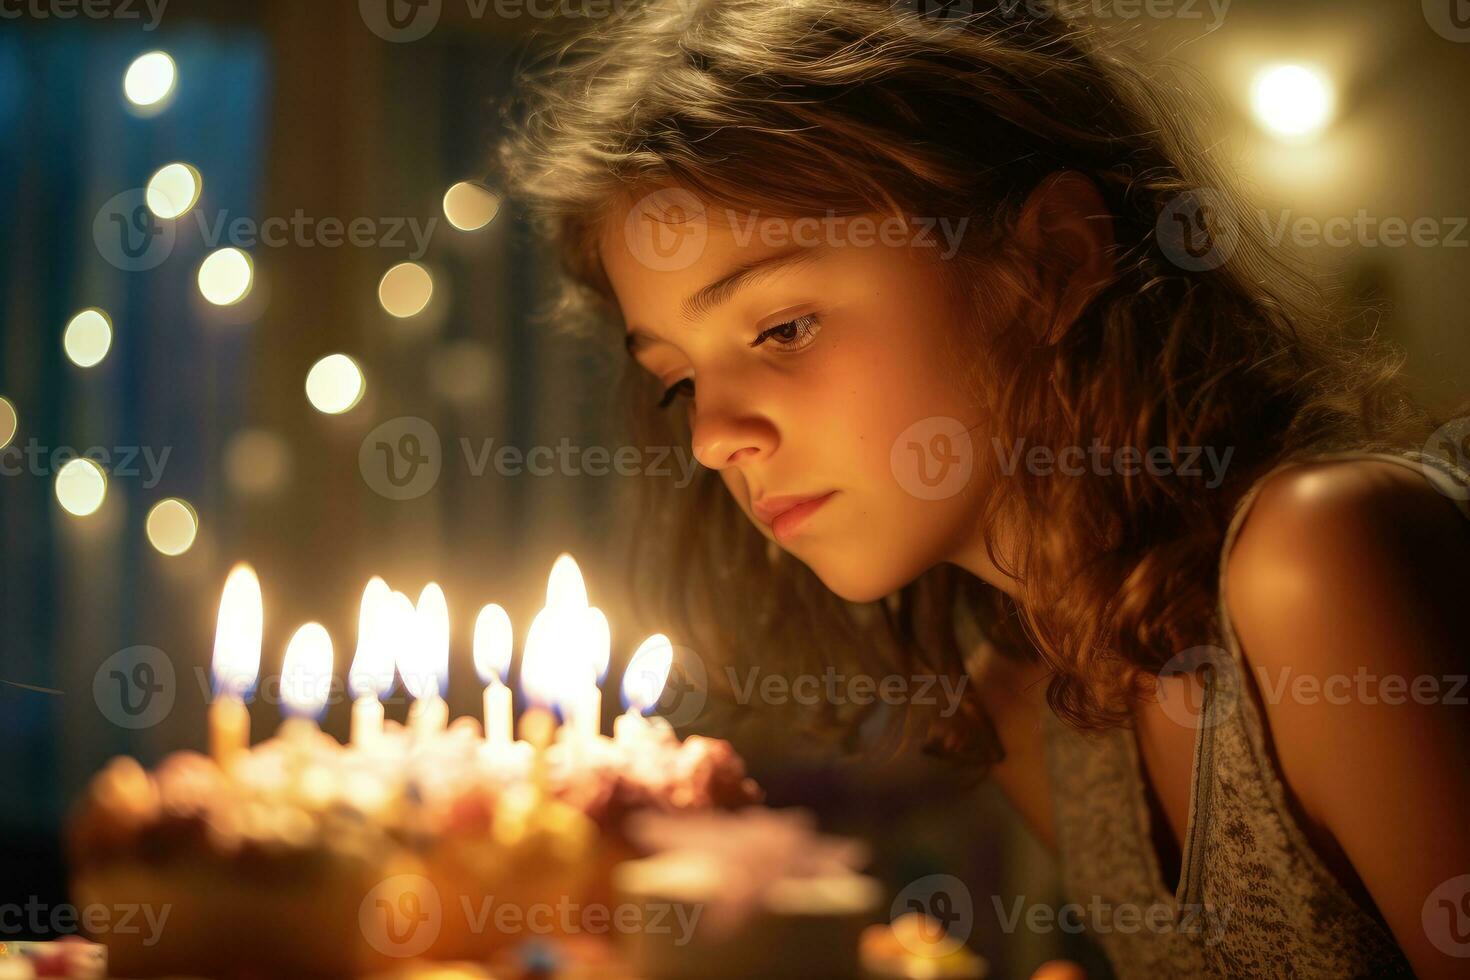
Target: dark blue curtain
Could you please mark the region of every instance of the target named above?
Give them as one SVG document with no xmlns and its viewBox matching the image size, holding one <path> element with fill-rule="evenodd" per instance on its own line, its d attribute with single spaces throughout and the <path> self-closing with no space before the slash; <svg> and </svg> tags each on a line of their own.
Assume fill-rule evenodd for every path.
<svg viewBox="0 0 1470 980">
<path fill-rule="evenodd" d="M 162 36 L 77 25 L 12 26 L 0 33 L 0 184 L 8 201 L 0 233 L 0 393 L 16 406 L 19 422 L 0 481 L 0 776 L 0 836 L 12 844 L 33 837 L 49 848 L 72 793 L 102 758 L 122 752 L 152 756 L 145 734 L 103 723 L 91 687 L 99 665 L 130 645 L 159 643 L 139 614 L 167 567 L 147 544 L 144 522 L 150 506 L 170 495 L 184 497 L 207 514 L 224 491 L 204 461 L 239 422 L 250 369 L 249 324 L 218 323 L 199 298 L 194 276 L 207 248 L 193 215 L 178 220 L 172 250 L 153 268 L 131 270 L 93 225 L 110 228 L 105 211 L 118 194 L 141 189 L 160 166 L 187 161 L 203 174 L 202 214 L 252 214 L 261 181 L 270 75 L 267 45 L 253 32 L 189 27 Z M 110 473 L 107 504 L 90 518 L 75 518 L 59 508 L 54 491 L 56 453 L 104 449 Z M 178 82 L 170 105 L 150 118 L 134 113 L 122 94 L 122 80 L 133 58 L 159 47 L 178 63 Z M 114 321 L 114 345 L 104 362 L 84 371 L 65 359 L 63 328 L 78 309 L 102 307 Z"/>
</svg>

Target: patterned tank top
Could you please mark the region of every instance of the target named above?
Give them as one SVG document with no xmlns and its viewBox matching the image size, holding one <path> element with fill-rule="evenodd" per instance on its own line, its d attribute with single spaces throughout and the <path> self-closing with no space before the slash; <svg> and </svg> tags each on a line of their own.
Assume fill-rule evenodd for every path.
<svg viewBox="0 0 1470 980">
<path fill-rule="evenodd" d="M 1267 746 L 1259 709 L 1246 688 L 1248 672 L 1226 610 L 1224 564 L 1259 488 L 1284 465 L 1256 482 L 1238 505 L 1225 539 L 1220 562 L 1219 647 L 1204 647 L 1189 805 L 1177 887 L 1170 893 L 1158 862 L 1137 742 L 1128 727 L 1090 735 L 1068 728 L 1049 711 L 1043 711 L 1047 765 L 1064 888 L 1120 978 L 1225 977 L 1363 978 L 1412 977 L 1411 968 L 1384 924 L 1345 890 L 1315 851 L 1289 807 L 1285 785 Z M 1324 456 L 1314 460 L 1375 459 L 1404 464 L 1422 473 L 1470 516 L 1470 476 L 1434 456 L 1353 453 Z"/>
</svg>

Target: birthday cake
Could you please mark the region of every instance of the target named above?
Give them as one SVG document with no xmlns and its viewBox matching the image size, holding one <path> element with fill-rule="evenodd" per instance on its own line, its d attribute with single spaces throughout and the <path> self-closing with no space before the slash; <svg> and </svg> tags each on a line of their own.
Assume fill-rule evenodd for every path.
<svg viewBox="0 0 1470 980">
<path fill-rule="evenodd" d="M 273 736 L 251 746 L 245 699 L 258 673 L 262 611 L 259 584 L 247 566 L 237 567 L 226 584 L 215 651 L 216 695 L 209 712 L 211 752 L 175 751 L 151 773 L 131 757 L 116 758 L 94 777 L 71 822 L 69 838 L 74 896 L 82 906 L 141 908 L 152 928 L 102 932 L 114 977 L 201 976 L 234 980 L 367 976 L 419 960 L 483 962 L 520 941 L 607 930 L 615 866 L 644 854 L 628 831 L 638 814 L 745 812 L 764 798 L 729 742 L 698 736 L 681 740 L 663 718 L 648 716 L 668 673 L 673 647 L 658 633 L 643 643 L 624 671 L 629 711 L 616 719 L 611 738 L 599 732 L 601 675 L 606 666 L 607 622 L 587 601 L 575 563 L 566 555 L 554 568 L 546 605 L 527 633 L 520 680 L 531 701 L 520 714 L 520 739 L 512 739 L 509 620 L 498 607 L 486 607 L 476 628 L 476 661 L 487 684 L 485 718 L 449 718 L 442 692 L 448 655 L 448 612 L 438 586 L 426 587 L 417 607 L 376 579 L 364 596 L 358 651 L 348 684 L 354 697 L 352 736 L 345 745 L 316 727 L 333 673 L 330 639 L 322 627 L 308 623 L 292 637 L 280 675 L 289 716 Z M 393 685 L 395 670 L 414 699 L 406 725 L 384 720 L 378 697 Z"/>
<path fill-rule="evenodd" d="M 372 750 L 342 744 L 312 728 L 287 729 L 236 759 L 229 772 L 199 752 L 174 752 L 151 774 L 130 758 L 116 758 L 94 778 L 71 827 L 74 889 L 81 904 L 147 906 L 160 929 L 103 935 L 114 975 L 132 977 L 184 974 L 226 978 L 362 976 L 400 964 L 407 958 L 484 961 L 509 944 L 585 928 L 584 912 L 613 905 L 612 868 L 640 853 L 626 832 L 633 814 L 732 810 L 760 802 L 762 795 L 727 742 L 694 736 L 682 741 L 654 718 L 636 735 L 577 746 L 565 742 L 489 754 L 474 719 L 461 719 L 425 741 L 390 721 Z"/>
</svg>

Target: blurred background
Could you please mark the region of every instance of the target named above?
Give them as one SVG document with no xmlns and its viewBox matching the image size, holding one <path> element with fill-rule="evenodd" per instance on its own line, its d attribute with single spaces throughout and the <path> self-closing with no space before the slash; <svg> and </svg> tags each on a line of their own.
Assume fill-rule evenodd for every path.
<svg viewBox="0 0 1470 980">
<path fill-rule="evenodd" d="M 0 901 L 65 902 L 64 815 L 91 774 L 119 752 L 153 763 L 173 748 L 202 748 L 219 590 L 232 563 L 252 562 L 266 597 L 265 671 L 277 670 L 290 632 L 314 619 L 335 637 L 339 674 L 351 657 L 363 584 L 376 573 L 412 596 L 431 578 L 446 588 L 454 628 L 449 700 L 453 714 L 478 712 L 480 688 L 469 653 L 474 611 L 497 600 L 520 628 L 540 606 L 552 559 L 570 550 L 613 628 L 614 676 L 651 624 L 634 622 L 621 554 L 619 502 L 638 476 L 497 471 L 490 455 L 501 448 L 625 446 L 615 392 L 623 358 L 618 344 L 566 335 L 535 319 L 552 270 L 514 205 L 480 187 L 501 104 L 528 37 L 580 28 L 609 4 L 432 0 L 390 18 L 382 0 L 112 1 L 29 0 L 4 6 L 0 24 L 0 181 L 14 191 L 0 230 L 0 528 Z M 1470 12 L 1461 1 L 1158 0 L 1082 7 L 1143 58 L 1177 61 L 1215 93 L 1210 142 L 1241 174 L 1268 226 L 1336 292 L 1369 311 L 1353 328 L 1378 329 L 1404 350 L 1415 389 L 1434 408 L 1463 392 L 1470 349 L 1463 313 L 1470 303 L 1470 121 L 1455 103 L 1470 87 Z M 1003 976 L 1023 975 L 1048 955 L 1091 956 L 1070 934 L 1002 935 L 989 895 L 1055 901 L 1055 869 L 988 786 L 962 786 L 942 768 L 860 773 L 774 739 L 740 747 L 775 803 L 813 806 L 828 830 L 861 834 L 875 844 L 874 870 L 895 890 L 931 872 L 960 876 L 975 900 L 972 944 Z M 132 683 L 158 692 L 145 710 L 119 710 L 119 692 Z M 378 457 L 386 445 L 427 463 L 393 474 Z M 279 710 L 256 700 L 255 731 L 271 731 Z M 345 735 L 347 705 L 331 706 L 323 727 Z"/>
</svg>

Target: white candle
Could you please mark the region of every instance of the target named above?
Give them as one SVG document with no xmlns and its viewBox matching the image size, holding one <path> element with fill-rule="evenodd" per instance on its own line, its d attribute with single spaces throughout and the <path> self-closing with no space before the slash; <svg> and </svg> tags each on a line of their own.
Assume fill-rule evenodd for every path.
<svg viewBox="0 0 1470 980">
<path fill-rule="evenodd" d="M 476 669 L 486 686 L 484 692 L 484 727 L 487 742 L 494 745 L 509 745 L 513 739 L 513 701 L 510 689 L 504 682 L 508 675 L 513 651 L 513 628 L 507 612 L 500 606 L 492 603 L 483 607 L 477 616 L 474 633 L 473 652 Z"/>
<path fill-rule="evenodd" d="M 250 738 L 249 714 L 244 704 L 244 694 L 254 686 L 258 674 L 263 631 L 263 605 L 259 580 L 248 564 L 238 564 L 229 573 L 223 590 L 218 617 L 213 662 L 215 697 L 208 714 L 210 753 L 221 767 L 228 768 L 239 755 L 248 750 Z"/>
<path fill-rule="evenodd" d="M 364 747 L 381 739 L 384 711 L 379 698 L 392 687 L 394 676 L 394 645 L 399 635 L 393 593 L 382 578 L 374 576 L 365 587 L 360 606 L 357 650 L 349 672 L 348 687 L 354 698 L 349 735 L 351 744 Z"/>
<path fill-rule="evenodd" d="M 250 723 L 248 711 L 241 699 L 234 694 L 226 693 L 216 697 L 212 703 L 208 714 L 210 754 L 222 768 L 228 769 L 239 755 L 248 750 L 250 738 Z"/>
<path fill-rule="evenodd" d="M 374 745 L 381 739 L 385 713 L 381 702 L 376 694 L 369 693 L 355 699 L 352 706 L 350 726 L 350 743 L 355 746 L 366 747 Z"/>
<path fill-rule="evenodd" d="M 409 709 L 409 727 L 415 738 L 421 739 L 445 731 L 448 721 L 448 705 L 436 690 L 430 692 L 424 697 L 416 699 Z"/>
<path fill-rule="evenodd" d="M 513 706 L 512 695 L 509 687 L 496 678 L 484 690 L 484 722 L 487 742 L 494 745 L 509 745 L 512 740 L 513 720 Z"/>
<path fill-rule="evenodd" d="M 625 712 L 614 719 L 613 728 L 613 736 L 615 741 L 630 747 L 637 745 L 640 739 L 644 737 L 649 727 L 647 720 L 636 708 L 630 708 Z"/>
</svg>

